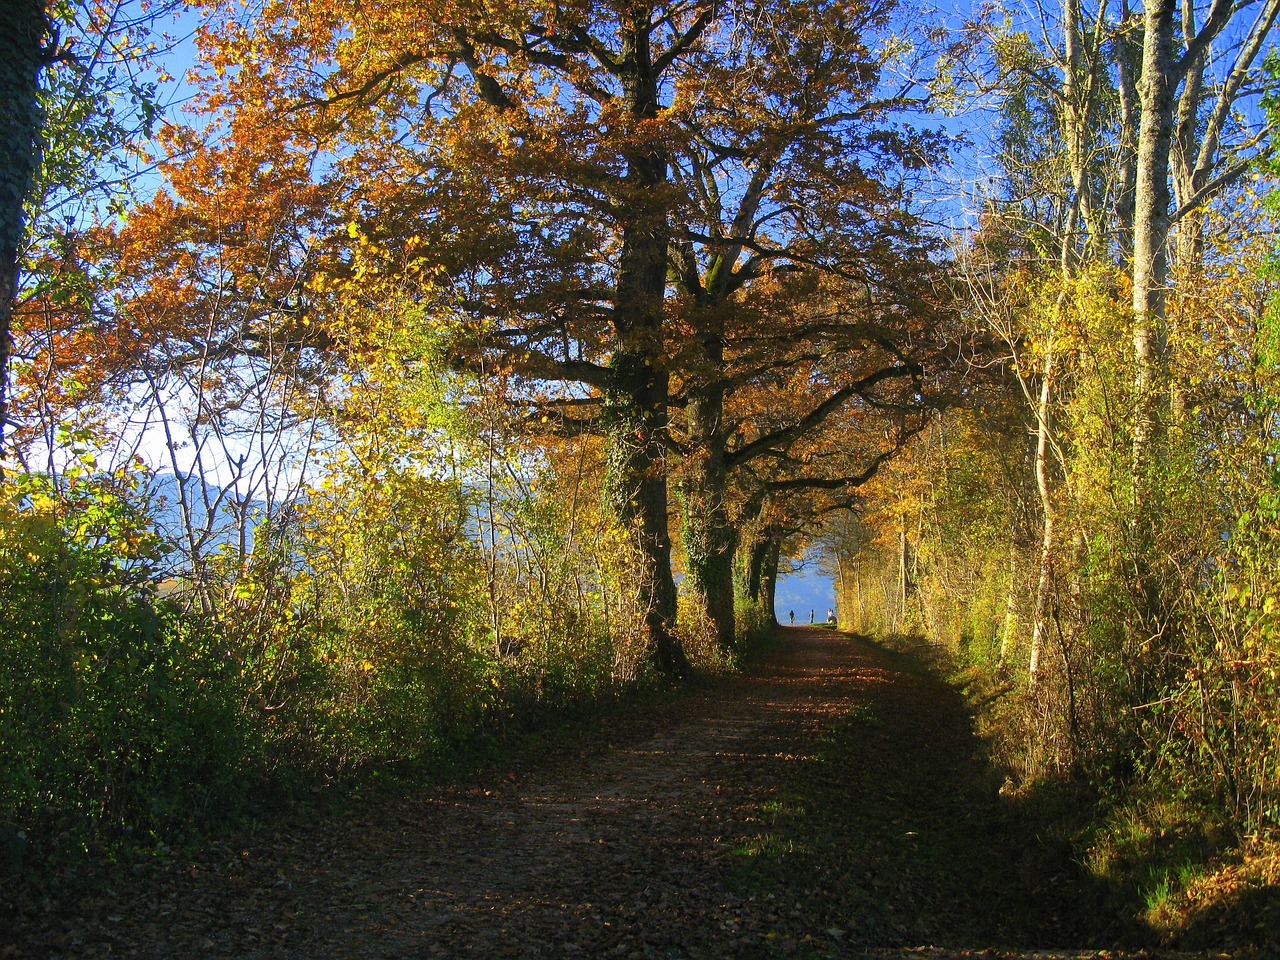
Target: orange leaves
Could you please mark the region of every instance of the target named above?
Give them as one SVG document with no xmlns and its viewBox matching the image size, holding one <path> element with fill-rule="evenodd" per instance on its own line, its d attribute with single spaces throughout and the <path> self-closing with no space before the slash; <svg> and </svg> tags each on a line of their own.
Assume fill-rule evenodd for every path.
<svg viewBox="0 0 1280 960">
<path fill-rule="evenodd" d="M 129 292 L 130 310 L 147 325 L 181 331 L 185 342 L 249 343 L 252 349 L 358 349 L 380 300 L 413 306 L 456 332 L 459 364 L 509 370 L 515 390 L 548 381 L 569 381 L 568 390 L 601 390 L 621 339 L 632 337 L 640 313 L 647 360 L 680 388 L 724 377 L 737 392 L 744 421 L 766 433 L 783 410 L 799 414 L 886 360 L 884 352 L 848 331 L 854 287 L 916 288 L 921 258 L 901 272 L 892 261 L 915 243 L 909 217 L 880 215 L 903 205 L 863 170 L 899 165 L 903 140 L 877 136 L 878 109 L 858 114 L 876 76 L 862 31 L 881 11 L 827 0 L 798 5 L 765 3 L 750 23 L 716 4 L 662 5 L 642 15 L 629 3 L 520 3 L 506 6 L 457 0 L 267 2 L 252 19 L 232 0 L 205 5 L 211 16 L 200 34 L 203 131 L 168 135 L 170 194 L 137 211 L 120 239 L 119 265 L 149 282 Z M 647 243 L 653 250 L 648 304 L 628 299 L 625 259 Z M 680 299 L 656 275 L 673 241 L 688 245 L 689 263 Z M 822 282 L 823 268 L 863 274 L 847 289 Z M 719 336 L 728 345 L 722 358 L 702 346 Z"/>
</svg>

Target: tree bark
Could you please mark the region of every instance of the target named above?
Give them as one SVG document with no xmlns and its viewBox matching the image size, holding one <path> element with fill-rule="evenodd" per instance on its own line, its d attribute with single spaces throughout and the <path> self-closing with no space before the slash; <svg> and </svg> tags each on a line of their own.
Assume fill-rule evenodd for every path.
<svg viewBox="0 0 1280 960">
<path fill-rule="evenodd" d="M 1053 393 L 1054 365 L 1054 349 L 1051 341 L 1045 355 L 1037 414 L 1037 441 L 1035 461 L 1035 471 L 1042 516 L 1042 531 L 1031 645 L 1028 663 L 1028 687 L 1034 689 L 1038 683 L 1047 627 L 1055 536 L 1054 508 L 1049 471 L 1050 407 Z"/>
<path fill-rule="evenodd" d="M 1175 0 L 1151 0 L 1146 7 L 1142 68 L 1138 88 L 1141 107 L 1135 189 L 1133 279 L 1134 419 L 1132 446 L 1133 494 L 1140 556 L 1149 548 L 1153 535 L 1154 454 L 1160 440 L 1167 351 L 1164 339 L 1165 298 L 1167 281 L 1166 245 L 1169 231 L 1169 166 L 1173 137 Z"/>
<path fill-rule="evenodd" d="M 1137 175 L 1137 129 L 1140 110 L 1136 82 L 1137 51 L 1127 28 L 1132 15 L 1127 0 L 1121 0 L 1120 15 L 1120 33 L 1111 39 L 1115 50 L 1119 123 L 1117 146 L 1119 171 L 1115 205 L 1118 244 L 1122 258 L 1131 262 L 1133 251 L 1134 198 Z"/>
<path fill-rule="evenodd" d="M 643 354 L 615 352 L 612 364 L 623 388 L 606 392 L 604 407 L 608 452 L 607 501 L 619 521 L 634 533 L 643 566 L 638 602 L 644 613 L 650 656 L 663 673 L 682 674 L 688 667 L 680 642 L 674 632 L 677 609 L 676 592 L 671 568 L 667 483 L 661 439 L 666 426 L 665 406 L 666 376 L 655 374 Z"/>
<path fill-rule="evenodd" d="M 614 384 L 604 393 L 603 415 L 608 453 L 606 491 L 608 504 L 623 525 L 634 532 L 644 566 L 639 603 L 644 612 L 650 655 L 661 671 L 674 675 L 686 671 L 688 664 L 674 629 L 678 607 L 671 565 L 668 492 L 664 442 L 667 428 L 668 374 L 657 365 L 654 345 L 661 308 L 661 280 L 657 280 L 658 295 L 653 297 L 654 275 L 665 276 L 665 244 L 655 263 L 655 243 L 637 243 L 633 237 L 624 247 L 619 283 L 619 347 L 610 358 Z M 623 307 L 629 307 L 632 315 L 625 321 Z"/>
<path fill-rule="evenodd" d="M 836 552 L 835 556 L 836 572 L 837 576 L 835 585 L 836 601 L 835 608 L 838 622 L 848 625 L 852 623 L 853 618 L 849 614 L 849 609 L 843 559 L 840 553 Z"/>
<path fill-rule="evenodd" d="M 684 505 L 683 538 L 691 580 L 703 614 L 714 628 L 718 644 L 722 650 L 732 650 L 736 637 L 733 573 L 737 534 L 729 519 L 725 501 L 728 473 L 726 433 L 723 427 L 724 388 L 713 381 L 706 386 L 691 390 L 686 409 L 690 445 L 695 451 L 686 466 L 682 486 Z M 723 341 L 718 331 L 712 330 L 703 338 L 709 369 L 718 371 L 723 362 Z"/>
<path fill-rule="evenodd" d="M 650 656 L 661 672 L 679 675 L 688 671 L 688 660 L 674 631 L 678 601 L 671 566 L 666 446 L 668 427 L 669 375 L 663 363 L 662 331 L 670 229 L 662 194 L 669 175 L 667 155 L 661 145 L 642 142 L 626 154 L 626 194 L 634 200 L 623 218 L 614 307 L 615 349 L 610 359 L 610 384 L 604 392 L 602 414 L 608 448 L 606 499 L 620 522 L 635 534 L 643 565 L 639 603 L 644 612 Z M 625 101 L 636 124 L 657 117 L 658 89 L 651 54 L 647 18 L 633 26 L 621 59 L 629 67 L 623 82 Z"/>
<path fill-rule="evenodd" d="M 1171 141 L 1171 169 L 1176 195 L 1190 197 L 1195 191 L 1198 181 L 1204 182 L 1204 173 L 1198 175 L 1195 166 L 1197 133 L 1201 112 L 1206 61 L 1206 52 L 1202 52 L 1187 63 L 1182 72 L 1183 79 L 1182 88 L 1174 107 L 1175 116 L 1173 134 Z M 1197 210 L 1187 216 L 1177 233 L 1176 264 L 1183 269 L 1191 268 L 1194 261 L 1200 259 L 1203 249 L 1203 213 Z M 1183 0 L 1181 23 L 1184 41 L 1189 44 L 1195 37 L 1194 5 L 1188 0 Z M 1216 131 L 1206 130 L 1206 134 L 1216 139 Z"/>
<path fill-rule="evenodd" d="M 770 617 L 776 621 L 775 609 L 776 591 L 781 545 L 781 538 L 777 535 L 770 537 L 762 559 L 760 591 L 762 600 Z"/>
<path fill-rule="evenodd" d="M 1109 241 L 1104 209 L 1089 173 L 1093 162 L 1092 141 L 1095 137 L 1101 52 L 1105 36 L 1105 4 L 1099 9 L 1097 18 L 1090 27 L 1084 23 L 1080 0 L 1063 0 L 1063 43 L 1062 126 L 1072 181 L 1072 191 L 1062 245 L 1064 263 L 1077 256 L 1076 248 L 1080 223 L 1085 225 L 1085 246 L 1089 256 L 1105 257 Z"/>
<path fill-rule="evenodd" d="M 40 70 L 47 64 L 49 53 L 44 44 L 50 28 L 42 0 L 7 0 L 0 4 L 0 460 L 4 458 L 9 418 L 9 372 L 12 349 L 12 320 L 19 282 L 19 263 L 26 230 L 24 207 L 40 160 L 42 116 L 38 98 Z"/>
<path fill-rule="evenodd" d="M 1265 0 L 1248 32 L 1239 38 L 1234 61 L 1221 84 L 1205 84 L 1205 73 L 1210 55 L 1209 41 L 1225 30 L 1231 18 L 1228 12 L 1211 7 L 1209 19 L 1198 36 L 1194 7 L 1189 0 L 1183 0 L 1182 32 L 1186 53 L 1179 73 L 1183 84 L 1177 100 L 1173 139 L 1172 168 L 1177 215 L 1177 256 L 1180 272 L 1189 275 L 1197 274 L 1204 256 L 1205 205 L 1212 196 L 1245 173 L 1250 164 L 1237 161 L 1221 171 L 1221 145 L 1233 108 L 1249 82 L 1252 69 L 1280 15 L 1280 0 Z"/>
<path fill-rule="evenodd" d="M 906 603 L 911 597 L 911 549 L 906 536 L 906 513 L 902 513 L 902 524 L 897 535 L 897 607 L 902 621 L 906 622 Z"/>
<path fill-rule="evenodd" d="M 1009 538 L 1008 568 L 1009 584 L 1006 596 L 1005 611 L 1002 627 L 998 657 L 1001 665 L 1007 664 L 1017 627 L 1017 587 L 1019 568 L 1019 553 L 1017 547 L 1018 540 L 1015 525 L 1011 523 Z"/>
<path fill-rule="evenodd" d="M 780 538 L 771 526 L 751 526 L 743 551 L 742 592 L 751 603 L 768 604 L 767 611 L 774 618 L 773 603 L 780 544 Z"/>
<path fill-rule="evenodd" d="M 742 572 L 742 593 L 752 603 L 760 603 L 760 585 L 764 556 L 767 549 L 767 539 L 754 530 L 747 542 L 745 551 Z"/>
</svg>

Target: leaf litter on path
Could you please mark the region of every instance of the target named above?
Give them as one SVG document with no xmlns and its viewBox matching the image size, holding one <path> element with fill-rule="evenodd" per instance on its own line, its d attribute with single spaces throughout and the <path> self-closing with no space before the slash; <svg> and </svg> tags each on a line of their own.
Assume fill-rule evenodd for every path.
<svg viewBox="0 0 1280 960">
<path fill-rule="evenodd" d="M 1059 851 L 1031 850 L 1007 829 L 995 790 L 985 788 L 966 714 L 956 693 L 874 645 L 819 628 L 781 628 L 778 647 L 757 669 L 661 705 L 645 717 L 607 718 L 565 743 L 514 756 L 476 781 L 365 801 L 311 822 L 261 826 L 238 846 L 211 846 L 195 858 L 141 867 L 116 890 L 22 915 L 0 937 L 0 958 L 306 958 L 310 960 L 446 957 L 770 958 L 775 957 L 1109 957 L 1126 932 L 1097 914 L 1097 892 L 1082 887 Z M 1089 947 L 1082 952 L 1025 953 L 1031 947 Z"/>
</svg>

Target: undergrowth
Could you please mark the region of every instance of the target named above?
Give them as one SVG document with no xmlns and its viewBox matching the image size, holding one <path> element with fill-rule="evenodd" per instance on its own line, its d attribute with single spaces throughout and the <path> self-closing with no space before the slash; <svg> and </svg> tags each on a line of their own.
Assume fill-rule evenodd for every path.
<svg viewBox="0 0 1280 960">
<path fill-rule="evenodd" d="M 84 472 L 55 485 L 41 476 L 6 477 L 0 492 L 0 912 L 136 859 L 153 857 L 266 816 L 380 788 L 381 784 L 452 777 L 537 731 L 597 718 L 670 688 L 645 662 L 638 617 L 626 606 L 626 583 L 596 569 L 590 587 L 546 583 L 494 630 L 480 599 L 481 566 L 475 543 L 458 534 L 457 491 L 417 480 L 361 492 L 370 503 L 357 524 L 337 512 L 258 527 L 252 556 L 216 555 L 201 575 L 165 573 L 165 549 L 147 510 L 144 476 Z M 730 668 L 724 657 L 704 657 L 699 669 L 713 672 Z"/>
<path fill-rule="evenodd" d="M 1074 768 L 1046 767 L 1028 770 L 1023 742 L 1027 736 L 1027 691 L 1004 672 L 946 646 L 915 636 L 890 637 L 888 644 L 928 664 L 965 696 L 979 733 L 988 744 L 994 770 L 1003 783 L 1001 792 L 1024 820 L 1038 824 L 1036 829 L 1069 845 L 1072 857 L 1105 889 L 1107 909 L 1132 918 L 1158 943 L 1185 949 L 1224 949 L 1280 955 L 1280 845 L 1264 836 L 1243 835 L 1209 790 L 1180 790 L 1165 777 L 1142 775 L 1106 753 Z"/>
</svg>

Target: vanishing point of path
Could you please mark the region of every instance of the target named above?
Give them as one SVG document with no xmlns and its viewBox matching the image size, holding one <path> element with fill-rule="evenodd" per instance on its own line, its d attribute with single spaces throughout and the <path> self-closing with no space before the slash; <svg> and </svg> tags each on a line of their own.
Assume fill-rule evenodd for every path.
<svg viewBox="0 0 1280 960">
<path fill-rule="evenodd" d="M 640 719 L 615 720 L 494 768 L 464 784 L 360 803 L 342 816 L 259 830 L 234 848 L 215 848 L 195 860 L 148 868 L 119 888 L 76 903 L 47 904 L 0 934 L 0 958 L 314 958 L 547 957 L 704 958 L 952 956 L 1023 956 L 1023 949 L 1084 958 L 1133 936 L 1105 919 L 1102 896 L 1074 872 L 1066 855 L 1019 826 L 999 797 L 977 749 L 962 702 L 953 690 L 872 644 L 819 628 L 781 628 L 778 648 L 751 674 L 683 695 Z"/>
</svg>

